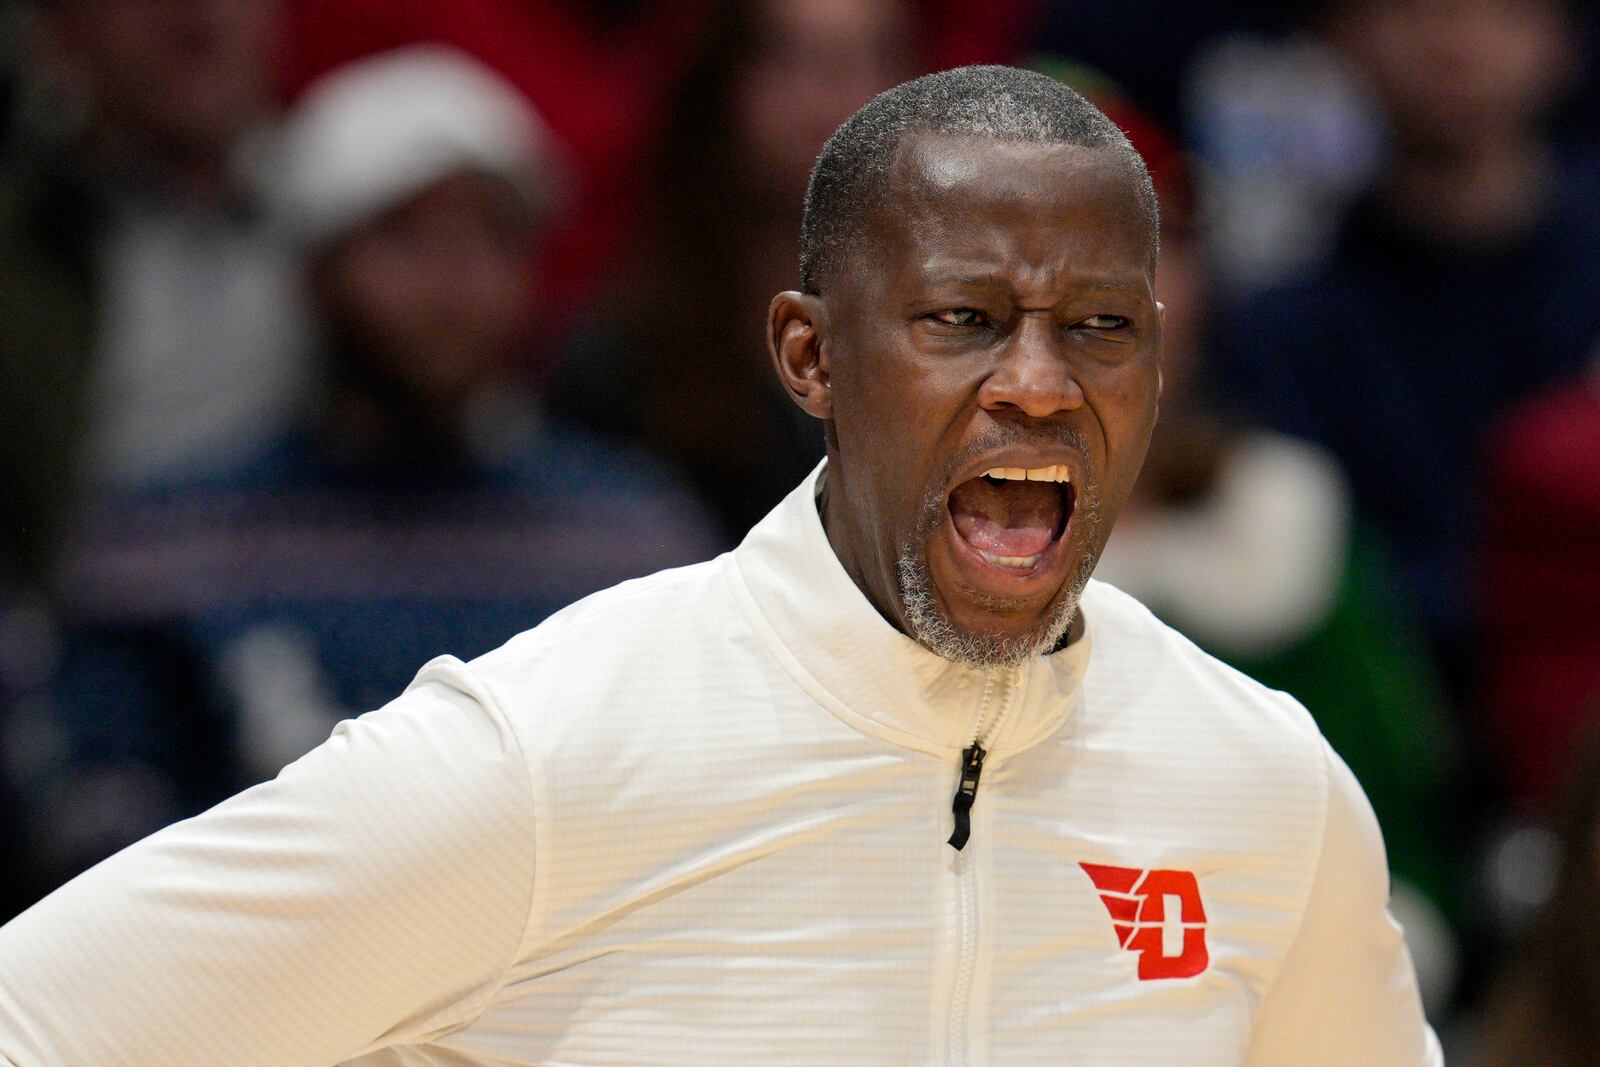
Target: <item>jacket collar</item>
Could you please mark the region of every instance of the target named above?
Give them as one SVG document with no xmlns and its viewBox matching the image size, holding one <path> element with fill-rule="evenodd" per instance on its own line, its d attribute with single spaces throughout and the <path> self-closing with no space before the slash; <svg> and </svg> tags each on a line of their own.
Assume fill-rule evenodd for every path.
<svg viewBox="0 0 1600 1067">
<path fill-rule="evenodd" d="M 747 616 L 794 679 L 824 706 L 852 726 L 896 744 L 943 757 L 954 756 L 971 743 L 981 717 L 988 751 L 999 757 L 1035 745 L 1061 726 L 1074 706 L 1089 659 L 1093 628 L 1087 615 L 1083 634 L 1065 649 L 1012 670 L 982 671 L 950 663 L 908 638 L 882 618 L 843 568 L 825 535 L 815 500 L 826 460 L 746 537 L 730 557 L 733 582 Z"/>
</svg>

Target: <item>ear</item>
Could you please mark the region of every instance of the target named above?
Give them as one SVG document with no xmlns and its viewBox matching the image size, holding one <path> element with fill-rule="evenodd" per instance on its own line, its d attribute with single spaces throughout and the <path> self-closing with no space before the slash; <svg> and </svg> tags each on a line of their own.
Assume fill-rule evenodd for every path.
<svg viewBox="0 0 1600 1067">
<path fill-rule="evenodd" d="M 1167 306 L 1157 300 L 1158 325 L 1161 330 L 1161 337 L 1158 343 L 1157 366 L 1157 397 L 1158 403 L 1164 389 L 1165 347 L 1164 337 Z"/>
<path fill-rule="evenodd" d="M 820 296 L 785 290 L 774 297 L 769 308 L 768 347 L 781 383 L 788 395 L 805 411 L 817 419 L 831 418 L 831 382 L 828 356 L 823 340 L 826 312 Z"/>
</svg>

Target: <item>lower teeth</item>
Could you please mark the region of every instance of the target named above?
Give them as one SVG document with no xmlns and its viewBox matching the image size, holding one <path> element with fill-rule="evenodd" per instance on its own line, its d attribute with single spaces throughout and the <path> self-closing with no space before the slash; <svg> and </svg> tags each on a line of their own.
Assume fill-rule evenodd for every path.
<svg viewBox="0 0 1600 1067">
<path fill-rule="evenodd" d="M 1031 567 L 1037 562 L 1042 554 L 1037 554 L 1029 556 L 1002 556 L 980 551 L 980 553 L 986 561 L 993 565 L 1015 568 Z"/>
</svg>

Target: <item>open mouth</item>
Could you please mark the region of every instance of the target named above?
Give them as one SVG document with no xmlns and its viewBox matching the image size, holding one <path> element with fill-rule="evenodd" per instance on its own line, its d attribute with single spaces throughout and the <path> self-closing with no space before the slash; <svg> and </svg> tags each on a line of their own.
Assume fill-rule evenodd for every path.
<svg viewBox="0 0 1600 1067">
<path fill-rule="evenodd" d="M 956 535 L 990 565 L 1013 574 L 1028 574 L 1037 568 L 1042 560 L 1062 539 L 1072 514 L 1076 495 L 1065 464 L 1034 468 L 993 468 L 956 486 L 949 495 L 948 506 Z"/>
</svg>

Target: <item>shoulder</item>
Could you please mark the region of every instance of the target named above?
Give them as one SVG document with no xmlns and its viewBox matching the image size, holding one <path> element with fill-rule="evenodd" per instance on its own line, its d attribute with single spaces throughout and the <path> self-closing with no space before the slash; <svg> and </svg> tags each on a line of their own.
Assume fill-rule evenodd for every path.
<svg viewBox="0 0 1600 1067">
<path fill-rule="evenodd" d="M 1366 800 L 1303 706 L 1290 695 L 1272 690 L 1202 651 L 1130 597 L 1102 583 L 1092 583 L 1084 598 L 1093 645 L 1076 724 L 1075 744 L 1101 761 L 1110 755 L 1101 790 L 1123 798 L 1122 835 L 1167 849 L 1173 866 L 1200 872 L 1220 916 L 1233 908 L 1257 908 L 1265 893 L 1271 899 L 1267 957 L 1288 951 L 1324 861 L 1329 823 L 1350 831 L 1354 843 L 1341 855 L 1360 866 L 1361 879 L 1382 871 L 1381 850 Z"/>
<path fill-rule="evenodd" d="M 1312 717 L 1293 696 L 1267 687 L 1209 654 L 1159 619 L 1136 599 L 1103 582 L 1091 581 L 1085 591 L 1082 608 L 1091 620 L 1093 645 L 1085 688 L 1113 714 L 1145 730 L 1153 729 L 1182 736 L 1193 732 L 1203 742 L 1195 753 L 1226 751 L 1229 764 L 1243 758 L 1282 764 L 1290 760 L 1319 784 L 1326 781 L 1324 742 Z"/>
<path fill-rule="evenodd" d="M 685 754 L 709 745 L 730 752 L 729 714 L 747 724 L 760 716 L 747 715 L 770 690 L 763 663 L 771 657 L 748 622 L 729 582 L 726 554 L 708 562 L 660 572 L 590 595 L 464 667 L 484 700 L 493 701 L 519 739 L 539 782 L 564 780 L 566 775 L 580 773 L 590 785 L 606 780 L 622 781 L 642 767 L 691 766 L 696 758 Z"/>
<path fill-rule="evenodd" d="M 1196 643 L 1158 618 L 1141 601 L 1104 581 L 1090 580 L 1082 600 L 1084 612 L 1090 617 L 1094 643 L 1090 670 L 1108 676 L 1134 665 L 1156 669 L 1153 679 L 1164 681 L 1167 673 L 1177 674 L 1183 681 L 1204 683 L 1206 694 L 1235 697 L 1246 703 L 1296 707 L 1295 720 L 1303 716 L 1311 729 L 1309 717 L 1289 695 L 1272 690 L 1199 648 Z"/>
<path fill-rule="evenodd" d="M 473 671 L 502 683 L 564 686 L 569 679 L 578 679 L 591 690 L 606 685 L 610 679 L 650 672 L 672 672 L 674 662 L 688 650 L 718 641 L 730 628 L 743 622 L 727 584 L 725 554 L 705 562 L 663 570 L 618 584 L 583 598 L 471 663 Z"/>
</svg>

